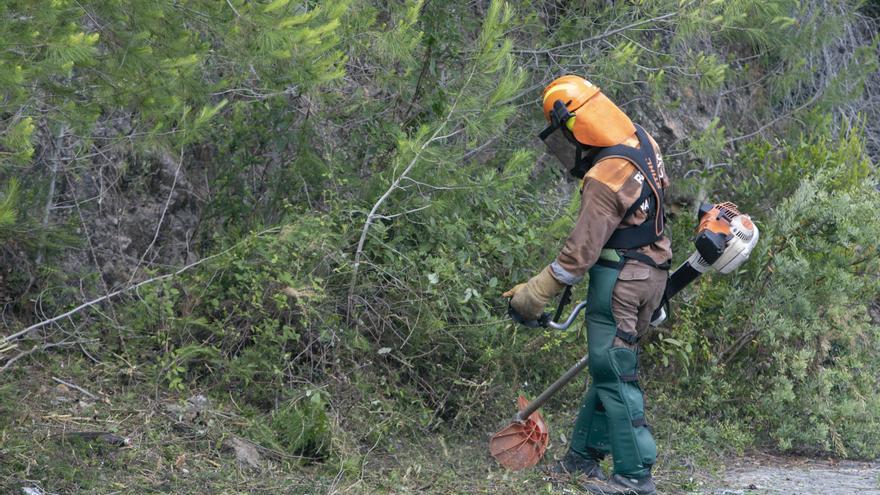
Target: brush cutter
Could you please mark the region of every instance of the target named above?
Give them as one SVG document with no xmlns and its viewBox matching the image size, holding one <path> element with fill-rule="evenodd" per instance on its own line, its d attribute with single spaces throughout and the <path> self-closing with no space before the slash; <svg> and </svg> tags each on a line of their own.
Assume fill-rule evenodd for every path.
<svg viewBox="0 0 880 495">
<path fill-rule="evenodd" d="M 588 355 L 585 355 L 534 400 L 530 403 L 522 394 L 517 399 L 519 411 L 508 426 L 493 435 L 489 445 L 491 455 L 504 467 L 511 470 L 519 470 L 534 466 L 543 456 L 549 441 L 548 429 L 544 420 L 538 409 L 553 395 L 583 370 L 588 364 Z M 576 306 L 565 321 L 561 323 L 556 322 L 570 299 L 571 286 L 566 286 L 555 315 L 546 313 L 536 320 L 525 320 L 510 305 L 507 312 L 513 320 L 530 328 L 546 327 L 562 330 L 568 329 L 588 302 L 582 301 Z"/>
<path fill-rule="evenodd" d="M 759 237 L 759 232 L 749 216 L 739 212 L 734 203 L 702 204 L 698 213 L 699 226 L 694 240 L 696 251 L 669 277 L 661 305 L 654 313 L 651 324 L 656 326 L 666 320 L 668 300 L 707 271 L 714 269 L 723 274 L 731 273 L 748 259 Z M 519 470 L 534 466 L 542 459 L 549 441 L 548 428 L 538 409 L 554 394 L 584 369 L 588 364 L 588 353 L 576 363 L 534 400 L 530 402 L 523 396 L 518 397 L 519 412 L 515 415 L 512 422 L 493 436 L 489 443 L 490 453 L 504 467 L 511 470 Z M 554 316 L 547 312 L 536 320 L 526 320 L 509 305 L 507 314 L 515 321 L 530 328 L 547 327 L 562 330 L 567 330 L 588 302 L 582 300 L 563 323 L 556 323 L 566 305 L 570 302 L 571 286 L 566 286 Z"/>
</svg>

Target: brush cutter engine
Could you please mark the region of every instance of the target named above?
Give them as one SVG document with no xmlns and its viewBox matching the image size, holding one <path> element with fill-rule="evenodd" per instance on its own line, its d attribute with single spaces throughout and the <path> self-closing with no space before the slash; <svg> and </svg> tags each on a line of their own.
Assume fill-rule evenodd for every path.
<svg viewBox="0 0 880 495">
<path fill-rule="evenodd" d="M 668 300 L 707 271 L 714 270 L 724 274 L 729 274 L 741 266 L 749 257 L 759 238 L 759 230 L 748 215 L 741 213 L 733 203 L 725 202 L 713 205 L 709 204 L 702 204 L 698 213 L 699 223 L 694 241 L 696 249 L 690 257 L 670 276 L 664 293 L 663 302 L 653 315 L 651 325 L 657 326 L 666 320 Z"/>
</svg>

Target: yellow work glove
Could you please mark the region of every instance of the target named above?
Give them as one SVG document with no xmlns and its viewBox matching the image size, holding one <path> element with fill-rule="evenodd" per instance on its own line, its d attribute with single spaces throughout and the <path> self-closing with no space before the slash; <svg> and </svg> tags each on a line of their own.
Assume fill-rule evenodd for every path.
<svg viewBox="0 0 880 495">
<path fill-rule="evenodd" d="M 501 295 L 505 297 L 511 297 L 510 305 L 526 320 L 534 320 L 540 317 L 549 301 L 563 289 L 564 285 L 557 281 L 551 273 L 549 266 L 525 283 L 518 284 Z"/>
</svg>

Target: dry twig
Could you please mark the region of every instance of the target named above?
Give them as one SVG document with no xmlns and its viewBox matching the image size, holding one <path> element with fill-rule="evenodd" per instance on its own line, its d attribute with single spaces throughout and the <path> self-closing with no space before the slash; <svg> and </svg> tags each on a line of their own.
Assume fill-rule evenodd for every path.
<svg viewBox="0 0 880 495">
<path fill-rule="evenodd" d="M 93 394 L 87 390 L 75 384 L 61 379 L 53 376 L 52 380 L 58 383 L 74 389 L 80 392 L 90 398 L 94 400 L 98 400 L 98 397 Z"/>
</svg>

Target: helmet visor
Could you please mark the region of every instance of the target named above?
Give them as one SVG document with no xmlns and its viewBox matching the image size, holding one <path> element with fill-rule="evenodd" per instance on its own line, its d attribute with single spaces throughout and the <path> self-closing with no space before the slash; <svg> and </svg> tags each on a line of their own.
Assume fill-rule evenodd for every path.
<svg viewBox="0 0 880 495">
<path fill-rule="evenodd" d="M 578 155 L 578 148 L 573 139 L 566 135 L 567 130 L 564 126 L 552 125 L 541 132 L 540 137 L 546 146 L 549 153 L 555 156 L 565 171 L 568 172 L 576 167 Z"/>
</svg>

